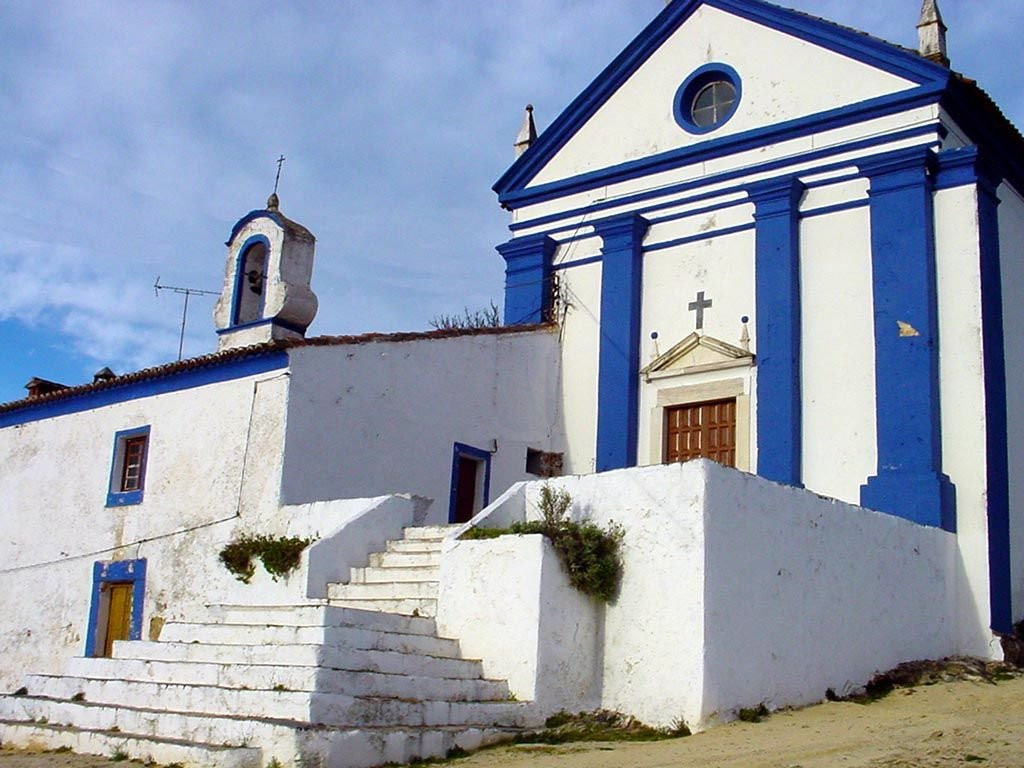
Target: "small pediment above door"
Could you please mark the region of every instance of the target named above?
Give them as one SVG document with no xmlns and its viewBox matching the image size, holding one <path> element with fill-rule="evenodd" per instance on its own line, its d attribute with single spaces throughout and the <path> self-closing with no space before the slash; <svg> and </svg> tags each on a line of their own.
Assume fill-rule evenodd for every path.
<svg viewBox="0 0 1024 768">
<path fill-rule="evenodd" d="M 640 371 L 647 381 L 657 379 L 694 373 L 750 366 L 754 364 L 755 356 L 749 351 L 712 337 L 694 332 L 690 334 L 654 360 Z"/>
</svg>

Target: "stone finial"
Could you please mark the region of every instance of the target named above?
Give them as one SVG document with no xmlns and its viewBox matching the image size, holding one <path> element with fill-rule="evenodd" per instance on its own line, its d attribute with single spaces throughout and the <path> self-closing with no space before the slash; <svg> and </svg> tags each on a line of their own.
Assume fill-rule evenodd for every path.
<svg viewBox="0 0 1024 768">
<path fill-rule="evenodd" d="M 116 374 L 108 367 L 103 367 L 94 374 L 93 379 L 94 383 L 99 383 L 109 381 L 117 378 Z"/>
<path fill-rule="evenodd" d="M 749 317 L 744 315 L 741 319 L 741 331 L 739 343 L 740 348 L 748 352 L 750 351 L 750 336 L 748 327 Z"/>
<path fill-rule="evenodd" d="M 947 28 L 943 21 L 937 0 L 923 0 L 921 16 L 917 26 L 919 37 L 919 54 L 948 68 L 950 62 L 947 53 L 946 33 Z"/>
<path fill-rule="evenodd" d="M 537 138 L 537 132 L 533 116 L 533 106 L 528 104 L 525 109 L 525 115 L 514 145 L 516 158 L 524 153 Z"/>
<path fill-rule="evenodd" d="M 279 210 L 279 200 L 278 196 L 275 191 L 269 197 L 267 201 L 266 210 L 276 212 Z"/>
</svg>

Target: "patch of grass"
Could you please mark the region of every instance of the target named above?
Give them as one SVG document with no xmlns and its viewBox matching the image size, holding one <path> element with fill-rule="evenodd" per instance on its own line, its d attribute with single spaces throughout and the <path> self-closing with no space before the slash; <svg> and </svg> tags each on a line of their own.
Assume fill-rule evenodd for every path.
<svg viewBox="0 0 1024 768">
<path fill-rule="evenodd" d="M 127 752 L 122 749 L 118 749 L 111 755 L 110 760 L 112 762 L 122 762 L 128 760 L 130 756 Z"/>
<path fill-rule="evenodd" d="M 85 696 L 84 692 L 80 691 L 71 696 L 71 702 L 81 702 L 85 700 Z"/>
<path fill-rule="evenodd" d="M 744 722 L 755 723 L 761 722 L 764 718 L 769 716 L 769 711 L 763 702 L 756 707 L 752 708 L 741 708 L 738 713 L 738 719 Z"/>
<path fill-rule="evenodd" d="M 505 528 L 490 528 L 475 527 L 467 529 L 460 537 L 460 540 L 487 540 L 497 538 L 501 536 L 510 534 L 512 530 Z"/>
<path fill-rule="evenodd" d="M 561 744 L 575 742 L 607 741 L 612 742 L 661 740 L 689 735 L 689 729 L 682 720 L 676 720 L 670 728 L 660 729 L 646 725 L 630 716 L 605 710 L 600 710 L 590 713 L 579 713 L 574 715 L 563 711 L 555 714 L 547 719 L 544 729 L 520 734 L 514 739 L 517 744 Z"/>
<path fill-rule="evenodd" d="M 273 686 L 272 690 L 276 692 L 283 692 L 291 690 L 284 685 L 279 683 Z M 267 768 L 271 768 L 269 765 Z"/>
<path fill-rule="evenodd" d="M 963 680 L 993 683 L 1021 677 L 1022 671 L 1009 664 L 966 657 L 950 657 L 945 659 L 905 662 L 888 671 L 875 675 L 862 690 L 846 696 L 838 696 L 830 688 L 825 697 L 832 701 L 849 701 L 861 704 L 869 704 L 885 697 L 897 689 L 926 686 Z"/>
<path fill-rule="evenodd" d="M 69 746 L 65 745 L 54 749 L 53 752 L 57 754 L 69 753 L 73 749 Z"/>
</svg>

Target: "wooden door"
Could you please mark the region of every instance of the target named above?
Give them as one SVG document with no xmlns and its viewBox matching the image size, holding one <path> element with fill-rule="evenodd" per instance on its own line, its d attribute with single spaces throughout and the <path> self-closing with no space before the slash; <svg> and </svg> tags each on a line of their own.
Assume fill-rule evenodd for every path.
<svg viewBox="0 0 1024 768">
<path fill-rule="evenodd" d="M 455 507 L 455 518 L 452 522 L 459 523 L 468 521 L 474 516 L 477 493 L 477 475 L 479 462 L 469 457 L 460 455 L 457 460 L 457 481 Z"/>
<path fill-rule="evenodd" d="M 676 406 L 665 408 L 663 459 L 665 463 L 685 461 L 696 458 L 708 458 L 730 467 L 735 466 L 736 442 L 736 399 L 717 401 Z"/>
<path fill-rule="evenodd" d="M 112 654 L 113 641 L 130 639 L 133 583 L 108 583 L 106 587 L 108 594 L 108 608 L 106 628 L 102 656 L 109 658 Z"/>
</svg>

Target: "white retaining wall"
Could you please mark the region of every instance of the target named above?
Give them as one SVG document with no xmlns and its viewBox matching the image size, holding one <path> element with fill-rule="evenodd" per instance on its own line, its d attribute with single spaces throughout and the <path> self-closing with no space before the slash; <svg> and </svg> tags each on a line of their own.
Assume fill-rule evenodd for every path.
<svg viewBox="0 0 1024 768">
<path fill-rule="evenodd" d="M 537 578 L 540 545 L 527 536 L 445 543 L 438 617 L 441 633 L 456 629 L 467 653 L 483 655 L 488 675 L 507 676 L 517 697 L 533 694 L 548 711 L 589 709 L 594 702 L 664 727 L 681 718 L 695 728 L 733 717 L 735 710 L 763 702 L 775 708 L 821 700 L 827 688 L 845 692 L 901 661 L 957 653 L 956 605 L 959 559 L 954 535 L 768 481 L 704 461 L 555 479 L 551 485 L 569 490 L 573 498 L 572 515 L 606 525 L 614 520 L 624 525 L 624 575 L 619 598 L 603 608 L 575 593 L 564 578 Z M 512 516 L 537 517 L 538 482 L 516 489 L 475 521 L 487 527 L 491 515 L 504 526 Z M 562 633 L 532 639 L 542 610 L 558 616 Z M 546 667 L 546 660 L 570 635 L 576 653 Z M 566 691 L 580 692 L 578 701 L 566 701 Z"/>
</svg>

